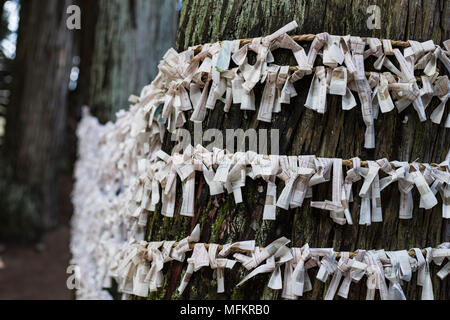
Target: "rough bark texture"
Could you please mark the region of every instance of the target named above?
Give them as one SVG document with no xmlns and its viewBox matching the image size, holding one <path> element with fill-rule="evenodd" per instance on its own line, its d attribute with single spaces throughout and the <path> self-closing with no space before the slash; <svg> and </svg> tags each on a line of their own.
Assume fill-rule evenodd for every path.
<svg viewBox="0 0 450 320">
<path fill-rule="evenodd" d="M 232 196 L 209 197 L 207 184 L 197 175 L 196 186 L 195 218 L 180 217 L 177 213 L 174 219 L 163 218 L 158 211 L 149 220 L 148 239 L 152 241 L 165 240 L 180 240 L 190 232 L 197 223 L 201 224 L 202 234 L 201 241 L 221 244 L 256 238 L 257 245 L 264 246 L 282 235 L 291 238 L 293 246 L 301 246 L 308 242 L 311 247 L 332 247 L 336 250 L 379 249 L 395 250 L 433 246 L 449 240 L 449 224 L 442 219 L 441 204 L 430 211 L 420 210 L 418 192 L 414 191 L 414 218 L 410 220 L 398 220 L 399 199 L 397 185 L 382 191 L 384 223 L 375 223 L 368 227 L 356 225 L 339 226 L 333 223 L 328 212 L 310 208 L 309 201 L 300 209 L 286 211 L 279 210 L 276 222 L 261 222 L 265 195 L 265 182 L 248 180 L 244 191 L 244 203 L 236 206 Z M 437 44 L 450 37 L 448 16 L 450 12 L 449 1 L 373 1 L 263 1 L 192 0 L 183 2 L 178 31 L 177 49 L 181 51 L 191 45 L 222 40 L 268 35 L 294 19 L 299 25 L 296 34 L 328 32 L 339 35 L 347 34 L 404 40 L 434 40 Z M 223 105 L 220 101 L 214 111 L 208 113 L 204 128 L 232 129 L 237 128 L 280 129 L 280 153 L 290 155 L 314 155 L 322 157 L 338 157 L 347 159 L 357 156 L 368 160 L 386 157 L 391 160 L 432 162 L 437 163 L 444 160 L 449 148 L 450 134 L 442 125 L 436 125 L 428 121 L 421 123 L 412 107 L 400 114 L 396 112 L 381 114 L 376 122 L 376 150 L 363 149 L 365 127 L 359 108 L 342 112 L 339 98 L 328 96 L 326 115 L 320 115 L 304 107 L 312 77 L 306 77 L 295 84 L 299 95 L 288 105 L 283 105 L 281 114 L 276 114 L 271 124 L 256 122 L 257 112 L 240 111 L 238 106 L 233 106 L 228 114 L 223 112 Z M 165 287 L 150 298 L 185 299 L 278 299 L 282 293 L 266 288 L 270 275 L 260 275 L 239 288 L 234 287 L 247 272 L 238 267 L 232 271 L 225 271 L 226 294 L 216 294 L 216 282 L 210 269 L 205 267 L 194 275 L 181 298 L 176 291 L 187 265 L 175 262 L 166 267 Z M 382 8 L 381 30 L 368 30 L 366 8 L 377 3 Z M 433 278 L 435 298 L 449 299 L 449 282 Z M 414 276 L 412 281 L 403 286 L 408 299 L 419 299 L 421 290 Z M 329 182 L 314 188 L 314 200 L 331 199 L 331 186 Z M 322 299 L 328 286 L 314 280 L 313 291 L 305 295 L 304 299 Z M 365 281 L 351 286 L 349 299 L 365 299 Z M 275 55 L 276 64 L 296 64 L 292 56 L 280 49 Z M 351 206 L 354 221 L 358 221 L 360 200 L 358 196 Z M 165 151 L 169 153 L 172 145 L 166 137 Z M 433 100 L 433 105 L 427 109 L 428 116 L 437 104 Z M 177 203 L 178 213 L 181 205 L 181 196 L 178 196 Z M 317 270 L 310 272 L 310 277 L 315 277 Z M 284 185 L 278 183 L 278 194 Z M 309 49 L 309 43 L 304 43 L 305 50 Z M 192 130 L 192 122 L 185 126 Z M 353 187 L 359 190 L 361 183 Z M 433 275 L 438 270 L 433 266 Z M 372 70 L 367 63 L 366 69 Z"/>
<path fill-rule="evenodd" d="M 128 108 L 128 98 L 131 93 L 139 94 L 142 87 L 149 83 L 156 73 L 159 61 L 164 53 L 175 42 L 175 38 L 177 22 L 176 1 L 118 0 L 98 0 L 99 12 L 95 29 L 95 44 L 93 54 L 89 104 L 93 113 L 103 122 L 115 119 L 115 113 L 121 109 Z"/>
<path fill-rule="evenodd" d="M 22 238 L 34 238 L 37 234 L 37 229 L 47 229 L 57 225 L 59 210 L 58 205 L 59 189 L 58 184 L 59 156 L 65 137 L 65 120 L 67 109 L 67 88 L 72 61 L 72 34 L 66 27 L 66 9 L 72 2 L 68 0 L 49 0 L 47 1 L 21 1 L 20 23 L 18 39 L 17 54 L 14 70 L 15 77 L 12 98 L 7 114 L 6 139 L 3 154 L 5 163 L 2 167 L 1 204 L 2 236 L 14 236 Z"/>
</svg>

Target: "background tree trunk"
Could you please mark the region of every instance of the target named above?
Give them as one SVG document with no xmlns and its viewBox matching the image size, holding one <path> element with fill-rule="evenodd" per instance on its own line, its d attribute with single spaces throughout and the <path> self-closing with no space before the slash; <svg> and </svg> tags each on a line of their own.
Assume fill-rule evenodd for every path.
<svg viewBox="0 0 450 320">
<path fill-rule="evenodd" d="M 66 28 L 66 9 L 72 2 L 68 0 L 49 0 L 47 1 L 21 1 L 20 23 L 14 72 L 15 76 L 11 103 L 7 111 L 7 119 L 5 145 L 2 152 L 6 162 L 2 167 L 1 200 L 2 204 L 1 219 L 2 236 L 9 237 L 13 236 L 23 239 L 35 238 L 39 233 L 39 229 L 48 229 L 57 225 L 59 210 L 58 204 L 59 190 L 58 183 L 59 163 L 61 148 L 65 140 L 65 121 L 67 109 L 67 88 L 72 61 L 72 45 L 73 33 Z"/>
<path fill-rule="evenodd" d="M 181 239 L 189 233 L 197 223 L 201 224 L 202 235 L 201 242 L 226 243 L 256 238 L 257 244 L 263 247 L 282 235 L 292 239 L 292 246 L 332 247 L 336 250 L 349 251 L 357 249 L 380 249 L 395 250 L 433 246 L 449 240 L 449 223 L 442 220 L 442 210 L 440 204 L 431 211 L 419 209 L 418 192 L 414 191 L 414 218 L 410 220 L 398 220 L 399 199 L 397 186 L 382 191 L 383 207 L 383 223 L 375 223 L 368 227 L 357 225 L 339 226 L 333 223 L 328 212 L 310 208 L 308 200 L 301 208 L 287 211 L 279 210 L 276 222 L 262 222 L 266 182 L 247 179 L 243 204 L 235 205 L 233 197 L 223 196 L 210 197 L 207 185 L 199 174 L 196 180 L 196 213 L 193 219 L 175 215 L 174 219 L 163 218 L 158 211 L 149 220 L 148 239 L 152 241 Z M 191 0 L 183 2 L 178 31 L 177 49 L 181 51 L 192 45 L 210 42 L 268 35 L 294 19 L 300 25 L 295 34 L 327 32 L 338 35 L 346 34 L 403 40 L 411 39 L 421 41 L 432 39 L 439 44 L 450 36 L 449 22 L 447 18 L 450 13 L 449 2 L 444 0 L 426 1 L 367 1 L 362 0 L 344 1 L 269 1 Z M 444 127 L 428 121 L 421 123 L 412 107 L 400 114 L 396 112 L 381 114 L 376 122 L 376 150 L 363 149 L 365 127 L 359 107 L 349 111 L 341 111 L 340 98 L 328 95 L 326 115 L 320 115 L 304 107 L 311 80 L 310 76 L 294 84 L 299 95 L 288 105 L 283 105 L 281 113 L 274 115 L 271 125 L 256 122 L 257 112 L 240 111 L 238 106 L 233 106 L 228 114 L 223 112 L 223 105 L 220 101 L 213 112 L 209 111 L 202 127 L 225 129 L 280 129 L 280 153 L 290 155 L 315 155 L 321 157 L 337 157 L 347 159 L 357 156 L 368 160 L 386 157 L 392 160 L 438 163 L 444 160 L 449 148 L 450 134 Z M 194 274 L 182 297 L 176 292 L 187 264 L 174 262 L 168 266 L 164 289 L 150 298 L 217 299 L 278 299 L 282 293 L 266 288 L 270 275 L 260 275 L 238 288 L 234 287 L 246 273 L 241 266 L 225 273 L 226 294 L 217 294 L 212 270 L 204 268 Z M 381 30 L 368 30 L 366 22 L 370 15 L 365 12 L 372 3 L 381 6 Z M 435 298 L 449 299 L 449 282 L 433 278 Z M 410 283 L 406 283 L 403 287 L 408 299 L 419 299 L 421 290 L 414 276 Z M 328 286 L 316 280 L 313 284 L 313 291 L 306 294 L 305 299 L 322 299 Z M 324 184 L 314 188 L 314 200 L 331 199 L 331 184 Z M 365 299 L 365 280 L 358 284 L 352 284 L 349 299 Z M 296 65 L 293 57 L 284 50 L 277 50 L 274 63 Z M 356 200 L 351 206 L 354 221 L 359 221 L 360 198 L 356 196 Z M 165 142 L 165 152 L 172 152 L 169 134 Z M 433 105 L 427 109 L 428 116 L 437 104 L 433 100 Z M 181 205 L 181 196 L 177 196 L 177 213 Z M 308 52 L 311 43 L 301 43 Z M 261 96 L 262 89 L 259 85 L 256 97 Z M 371 71 L 372 64 L 367 63 L 366 69 Z M 282 189 L 282 184 L 278 183 L 278 194 Z M 192 132 L 192 122 L 186 125 Z M 316 270 L 309 275 L 315 278 Z M 354 187 L 359 190 L 361 182 Z"/>
<path fill-rule="evenodd" d="M 73 165 L 76 159 L 77 145 L 76 129 L 81 116 L 81 106 L 86 105 L 91 106 L 91 112 L 100 118 L 102 122 L 114 121 L 116 111 L 127 108 L 129 95 L 133 93 L 138 94 L 143 87 L 148 84 L 158 71 L 157 67 L 161 58 L 167 49 L 174 45 L 178 18 L 175 0 L 113 0 L 104 1 L 100 0 L 78 0 L 76 4 L 80 6 L 82 14 L 81 29 L 75 33 L 74 50 L 79 61 L 79 76 L 76 89 L 69 94 L 69 110 L 67 120 L 68 144 L 65 150 L 66 162 L 71 166 L 68 171 L 73 171 Z"/>
<path fill-rule="evenodd" d="M 138 95 L 144 86 L 150 83 L 157 73 L 159 62 L 166 51 L 175 44 L 178 18 L 179 14 L 176 9 L 177 0 L 79 0 L 83 14 L 82 27 L 77 43 L 80 60 L 80 76 L 78 80 L 78 86 L 71 99 L 72 108 L 69 123 L 71 140 L 76 142 L 75 128 L 81 116 L 81 105 L 88 105 L 91 109 L 91 113 L 99 118 L 100 122 L 114 121 L 116 112 L 128 108 L 128 97 L 133 93 Z M 75 143 L 71 149 L 71 154 L 75 159 L 76 149 Z"/>
<path fill-rule="evenodd" d="M 151 1 L 143 0 L 98 0 L 99 13 L 95 29 L 95 42 L 92 61 L 92 70 L 90 76 L 90 86 L 89 105 L 93 114 L 97 116 L 102 123 L 115 119 L 115 113 L 120 110 L 128 108 L 128 98 L 131 93 L 139 94 L 141 89 L 150 82 L 157 72 L 157 66 L 164 53 L 174 44 L 178 17 L 175 0 L 166 1 L 162 0 Z"/>
</svg>

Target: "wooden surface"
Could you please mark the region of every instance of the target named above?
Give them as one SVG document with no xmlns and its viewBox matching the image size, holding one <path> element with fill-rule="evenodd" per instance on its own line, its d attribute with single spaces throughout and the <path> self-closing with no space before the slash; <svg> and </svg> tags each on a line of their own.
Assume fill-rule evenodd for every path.
<svg viewBox="0 0 450 320">
<path fill-rule="evenodd" d="M 373 223 L 370 227 L 355 225 L 339 226 L 332 222 L 328 212 L 310 208 L 308 199 L 302 208 L 288 211 L 278 210 L 276 222 L 262 222 L 262 215 L 265 198 L 265 182 L 248 180 L 243 191 L 244 204 L 236 205 L 232 196 L 221 195 L 210 198 L 208 187 L 199 174 L 196 179 L 195 218 L 180 217 L 178 213 L 181 205 L 181 188 L 179 184 L 175 219 L 162 218 L 159 211 L 149 218 L 148 239 L 152 241 L 165 240 L 180 240 L 188 234 L 197 223 L 201 224 L 201 242 L 223 244 L 255 238 L 257 245 L 264 246 L 281 236 L 291 239 L 293 246 L 330 247 L 342 251 L 352 251 L 359 248 L 396 250 L 434 246 L 449 240 L 449 224 L 442 219 L 441 203 L 430 211 L 419 209 L 418 191 L 414 190 L 414 211 L 412 220 L 398 220 L 399 192 L 395 184 L 382 192 L 383 223 Z M 192 45 L 228 39 L 238 39 L 268 35 L 293 20 L 300 26 L 293 34 L 314 34 L 326 31 L 331 34 L 369 36 L 401 40 L 413 39 L 421 41 L 432 39 L 437 43 L 449 38 L 449 11 L 449 1 L 290 1 L 226 1 L 189 0 L 183 2 L 178 31 L 177 50 L 181 51 Z M 228 114 L 223 113 L 223 105 L 220 101 L 213 112 L 209 111 L 202 127 L 225 129 L 280 129 L 280 153 L 290 155 L 312 155 L 347 159 L 357 156 L 365 160 L 375 160 L 385 157 L 391 160 L 439 163 L 444 160 L 449 149 L 450 135 L 448 130 L 429 121 L 421 123 L 412 106 L 401 114 L 394 112 L 380 115 L 376 122 L 376 150 L 363 149 L 365 127 L 359 107 L 349 111 L 342 111 L 340 98 L 328 95 L 326 115 L 320 115 L 304 107 L 312 77 L 306 77 L 294 84 L 299 95 L 288 105 L 283 105 L 281 113 L 275 115 L 271 124 L 256 122 L 257 112 L 239 110 L 234 104 Z M 225 270 L 225 294 L 217 294 L 212 270 L 204 268 L 194 274 L 181 298 L 176 291 L 187 264 L 174 263 L 165 268 L 165 284 L 163 289 L 150 297 L 170 299 L 279 299 L 282 293 L 266 288 L 270 275 L 259 275 L 238 289 L 234 286 L 248 273 L 238 265 L 231 271 Z M 380 5 L 382 13 L 381 30 L 368 30 L 366 8 L 372 4 Z M 402 286 L 408 299 L 419 299 L 421 290 L 414 275 L 412 281 Z M 433 282 L 436 298 L 449 299 L 449 284 L 434 277 Z M 313 280 L 313 291 L 306 294 L 304 299 L 322 299 L 328 286 Z M 331 199 L 331 182 L 314 188 L 314 200 Z M 349 299 L 365 299 L 365 280 L 358 284 L 352 284 Z M 288 51 L 277 50 L 274 63 L 294 65 L 295 61 Z M 359 221 L 360 198 L 356 196 L 356 201 L 350 205 L 354 221 Z M 168 136 L 165 142 L 165 151 L 170 152 L 173 145 Z M 263 86 L 255 88 L 258 107 Z M 428 117 L 438 103 L 435 99 L 427 111 Z M 193 123 L 187 122 L 186 128 L 193 130 Z M 315 278 L 317 270 L 310 271 L 310 277 Z M 361 182 L 355 184 L 354 190 L 360 190 Z M 284 187 L 278 182 L 278 195 Z M 305 42 L 304 47 L 308 51 L 310 46 Z M 433 275 L 438 268 L 432 267 Z"/>
</svg>

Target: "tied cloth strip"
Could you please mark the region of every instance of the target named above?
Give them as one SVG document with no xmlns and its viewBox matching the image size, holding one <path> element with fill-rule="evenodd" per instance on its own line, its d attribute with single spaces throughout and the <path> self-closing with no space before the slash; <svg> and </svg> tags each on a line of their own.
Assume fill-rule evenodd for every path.
<svg viewBox="0 0 450 320">
<path fill-rule="evenodd" d="M 393 49 L 389 41 L 375 39 L 346 36 L 333 36 L 323 32 L 315 36 L 308 54 L 286 33 L 296 28 L 298 24 L 294 21 L 269 36 L 261 38 L 255 38 L 239 47 L 241 43 L 237 40 L 204 45 L 198 53 L 199 46 L 190 48 L 185 52 L 178 54 L 172 49 L 161 64 L 161 73 L 171 71 L 172 78 L 169 93 L 172 98 L 166 100 L 163 117 L 168 120 L 170 133 L 185 121 L 180 111 L 192 110 L 183 90 L 190 89 L 194 108 L 191 120 L 195 122 L 203 122 L 207 109 L 214 109 L 216 101 L 221 100 L 225 105 L 225 111 L 229 111 L 231 102 L 241 105 L 241 110 L 256 110 L 253 89 L 257 82 L 266 83 L 258 115 L 258 121 L 271 122 L 272 113 L 280 112 L 282 103 L 289 103 L 291 98 L 297 95 L 292 84 L 314 71 L 314 75 L 308 96 L 306 106 L 320 113 L 326 112 L 326 94 L 332 94 L 343 96 L 342 106 L 344 110 L 352 109 L 356 103 L 351 91 L 357 91 L 362 105 L 363 119 L 367 126 L 365 144 L 365 148 L 375 148 L 374 120 L 378 117 L 380 107 L 383 113 L 394 109 L 393 98 L 399 112 L 403 111 L 408 105 L 413 104 L 421 121 L 427 120 L 424 111 L 432 96 L 437 96 L 442 102 L 435 110 L 431 118 L 433 122 L 440 124 L 449 92 L 448 76 L 439 76 L 436 66 L 437 59 L 441 60 L 445 66 L 449 65 L 448 53 L 449 41 L 444 41 L 445 51 L 431 41 L 422 42 L 410 41 L 403 54 L 397 49 Z M 293 70 L 274 65 L 271 51 L 282 47 L 292 51 L 298 64 Z M 378 58 L 374 66 L 377 71 L 386 66 L 392 73 L 364 72 L 364 60 L 373 55 Z M 252 65 L 248 64 L 247 54 L 250 50 L 257 54 L 256 64 Z M 317 55 L 322 51 L 324 66 L 313 68 Z M 410 69 L 424 70 L 424 75 L 416 79 Z M 401 66 L 401 70 L 397 69 L 389 59 L 389 55 L 395 57 Z M 424 87 L 420 90 L 416 80 L 423 81 Z M 231 60 L 239 67 L 230 69 Z M 180 97 L 176 98 L 177 90 L 181 86 L 186 87 L 179 90 Z M 177 108 L 171 104 L 179 100 Z M 388 92 L 392 90 L 392 98 Z"/>
<path fill-rule="evenodd" d="M 435 165 L 414 163 L 390 162 L 386 159 L 375 161 L 361 161 L 358 157 L 351 160 L 317 158 L 313 156 L 262 156 L 250 151 L 230 154 L 224 150 L 214 149 L 212 153 L 199 145 L 195 149 L 189 146 L 182 155 L 178 154 L 170 156 L 161 151 L 157 152 L 158 162 L 140 163 L 152 173 L 146 177 L 144 173 L 131 190 L 142 189 L 146 192 L 134 193 L 128 211 L 133 217 L 145 222 L 149 211 L 155 211 L 155 203 L 149 201 L 156 191 L 155 199 L 159 199 L 159 189 L 149 188 L 156 181 L 164 189 L 163 194 L 171 197 L 162 197 L 163 206 L 162 215 L 173 218 L 176 198 L 174 192 L 178 175 L 182 183 L 183 199 L 180 214 L 192 218 L 194 210 L 195 171 L 202 172 L 212 195 L 217 195 L 225 192 L 232 193 L 237 204 L 243 201 L 241 188 L 245 186 L 246 176 L 254 179 L 261 178 L 267 181 L 266 201 L 263 216 L 263 220 L 276 220 L 276 207 L 286 210 L 303 206 L 304 199 L 313 197 L 311 187 L 329 181 L 332 172 L 333 198 L 322 202 L 311 201 L 311 207 L 330 211 L 330 217 L 338 224 L 353 224 L 349 204 L 353 201 L 352 186 L 354 182 L 363 179 L 363 183 L 358 195 L 362 198 L 359 219 L 359 224 L 366 225 L 383 221 L 381 191 L 397 181 L 400 195 L 399 219 L 411 219 L 413 209 L 412 190 L 415 186 L 420 194 L 420 207 L 428 210 L 439 204 L 436 196 L 439 192 L 443 200 L 442 213 L 444 218 L 448 218 L 448 193 L 450 181 L 450 172 L 448 168 L 448 161 Z M 284 181 L 285 185 L 277 200 L 276 178 Z M 352 167 L 344 178 L 343 165 Z M 379 177 L 381 171 L 388 176 L 383 178 Z M 151 202 L 151 206 L 142 205 Z M 145 180 L 147 187 L 142 187 Z"/>
<path fill-rule="evenodd" d="M 380 289 L 380 297 L 384 300 L 406 300 L 401 285 L 403 281 L 409 282 L 414 271 L 418 271 L 418 285 L 422 286 L 422 300 L 433 300 L 432 285 L 428 265 L 433 261 L 439 265 L 450 256 L 450 244 L 446 243 L 435 249 L 427 248 L 422 250 L 415 248 L 408 251 L 362 250 L 338 253 L 331 249 L 310 248 L 307 244 L 301 248 L 290 248 L 286 246 L 290 241 L 283 237 L 264 248 L 255 247 L 255 241 L 244 241 L 222 246 L 215 244 L 198 243 L 199 226 L 197 226 L 191 235 L 180 242 L 143 242 L 127 244 L 123 249 L 124 257 L 118 270 L 119 278 L 128 279 L 128 285 L 119 286 L 121 291 L 140 296 L 147 297 L 148 289 L 155 291 L 161 284 L 163 264 L 175 258 L 182 262 L 186 258 L 178 256 L 193 249 L 192 256 L 187 259 L 188 267 L 178 290 L 181 295 L 185 289 L 193 273 L 203 267 L 210 267 L 217 272 L 218 293 L 224 293 L 224 269 L 233 269 L 237 261 L 251 272 L 236 286 L 240 286 L 250 279 L 262 273 L 272 273 L 267 286 L 274 290 L 283 290 L 283 299 L 296 299 L 312 289 L 311 282 L 307 270 L 316 267 L 320 267 L 316 277 L 319 281 L 327 282 L 331 275 L 331 281 L 325 296 L 325 300 L 331 300 L 337 295 L 347 299 L 351 282 L 359 282 L 366 274 L 368 291 L 366 299 L 375 299 L 375 291 Z M 224 258 L 234 252 L 234 260 Z M 284 266 L 284 281 L 282 277 L 282 266 Z M 443 276 L 446 266 L 439 273 Z M 391 283 L 387 286 L 386 279 Z M 187 244 L 188 239 L 193 242 Z"/>
</svg>

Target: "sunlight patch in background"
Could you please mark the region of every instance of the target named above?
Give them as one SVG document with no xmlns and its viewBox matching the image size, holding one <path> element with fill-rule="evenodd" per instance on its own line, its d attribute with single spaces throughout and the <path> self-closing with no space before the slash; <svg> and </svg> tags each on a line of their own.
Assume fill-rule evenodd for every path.
<svg viewBox="0 0 450 320">
<path fill-rule="evenodd" d="M 4 13 L 8 22 L 8 27 L 10 34 L 4 39 L 0 43 L 1 48 L 7 58 L 14 59 L 16 52 L 17 33 L 19 24 L 19 15 L 20 5 L 18 0 L 10 1 L 6 1 L 4 5 Z"/>
<path fill-rule="evenodd" d="M 0 49 L 1 53 L 0 62 L 0 70 L 6 72 L 2 79 L 3 85 L 7 85 L 7 88 L 0 88 L 0 145 L 3 143 L 1 138 L 5 135 L 6 117 L 5 119 L 6 111 L 6 107 L 9 103 L 10 95 L 10 90 L 9 85 L 12 81 L 12 77 L 9 73 L 7 65 L 9 60 L 13 60 L 16 55 L 17 33 L 19 25 L 19 15 L 20 7 L 19 0 L 12 0 L 10 1 L 6 1 L 3 8 L 3 18 L 7 24 L 8 31 L 6 35 L 3 39 L 0 39 Z"/>
</svg>

